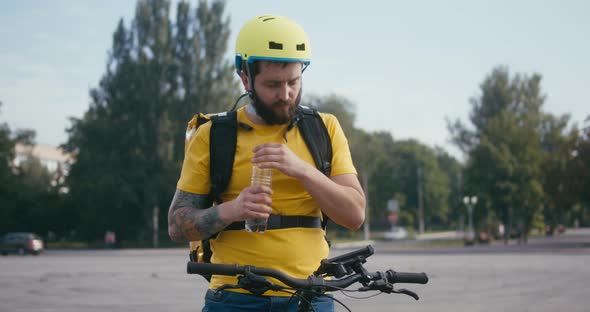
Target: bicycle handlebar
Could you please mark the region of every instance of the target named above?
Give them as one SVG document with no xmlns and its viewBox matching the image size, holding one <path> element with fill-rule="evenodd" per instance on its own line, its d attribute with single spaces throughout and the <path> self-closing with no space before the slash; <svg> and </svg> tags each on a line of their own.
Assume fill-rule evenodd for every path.
<svg viewBox="0 0 590 312">
<path fill-rule="evenodd" d="M 274 277 L 290 287 L 297 289 L 319 287 L 323 287 L 327 290 L 337 290 L 345 288 L 361 280 L 372 281 L 378 280 L 385 277 L 388 282 L 392 284 L 397 283 L 408 283 L 425 284 L 429 281 L 427 275 L 424 273 L 396 272 L 391 269 L 383 273 L 381 272 L 368 273 L 365 275 L 358 273 L 353 274 L 341 279 L 331 280 L 327 280 L 322 277 L 314 276 L 310 276 L 306 279 L 300 279 L 292 277 L 274 269 L 251 266 L 230 265 L 226 264 L 196 263 L 198 262 L 187 262 L 187 273 L 205 275 L 209 274 L 214 275 L 226 275 L 233 276 L 246 274 L 247 271 L 261 276 Z"/>
<path fill-rule="evenodd" d="M 406 294 L 416 300 L 420 299 L 417 294 L 407 289 L 395 289 L 393 284 L 400 283 L 427 284 L 428 280 L 426 273 L 397 272 L 390 269 L 384 272 L 368 272 L 362 265 L 374 252 L 373 246 L 369 246 L 328 259 L 322 260 L 318 269 L 305 279 L 296 278 L 274 269 L 247 265 L 200 263 L 192 261 L 187 263 L 187 274 L 199 274 L 205 276 L 218 275 L 237 276 L 238 281 L 237 285 L 225 284 L 216 289 L 220 290 L 238 288 L 246 289 L 254 294 L 261 295 L 269 290 L 280 291 L 294 291 L 292 294 L 303 299 L 298 306 L 298 311 L 309 311 L 312 299 L 328 291 L 344 290 L 358 281 L 362 286 L 355 291 L 379 291 L 385 293 Z M 266 279 L 265 277 L 275 278 L 288 286 L 277 285 Z M 333 299 L 338 302 L 346 307 L 342 302 Z"/>
</svg>

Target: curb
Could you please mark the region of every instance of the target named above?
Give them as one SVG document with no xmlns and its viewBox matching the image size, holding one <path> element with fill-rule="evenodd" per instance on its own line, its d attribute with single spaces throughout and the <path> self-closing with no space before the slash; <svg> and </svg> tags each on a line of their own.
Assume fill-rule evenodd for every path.
<svg viewBox="0 0 590 312">
<path fill-rule="evenodd" d="M 358 248 L 367 246 L 368 245 L 374 244 L 375 241 L 371 240 L 364 240 L 360 241 L 346 242 L 337 243 L 333 243 L 331 247 L 331 248 L 336 249 L 337 249 Z"/>
</svg>

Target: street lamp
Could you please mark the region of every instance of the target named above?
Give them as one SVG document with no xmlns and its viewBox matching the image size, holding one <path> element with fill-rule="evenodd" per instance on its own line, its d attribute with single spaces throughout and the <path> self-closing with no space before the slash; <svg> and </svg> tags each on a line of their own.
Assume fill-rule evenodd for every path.
<svg viewBox="0 0 590 312">
<path fill-rule="evenodd" d="M 475 239 L 475 235 L 473 225 L 473 209 L 478 200 L 477 196 L 464 196 L 463 201 L 467 207 L 468 211 L 468 235 L 470 235 L 470 237 L 469 238 L 474 240 Z"/>
</svg>

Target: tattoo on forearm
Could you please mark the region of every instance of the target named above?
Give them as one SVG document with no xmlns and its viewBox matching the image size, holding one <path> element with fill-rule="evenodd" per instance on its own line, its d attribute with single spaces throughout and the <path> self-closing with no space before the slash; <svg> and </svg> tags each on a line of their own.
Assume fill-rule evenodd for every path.
<svg viewBox="0 0 590 312">
<path fill-rule="evenodd" d="M 175 194 L 169 210 L 168 218 L 169 234 L 173 241 L 194 240 L 200 240 L 208 237 L 218 232 L 228 225 L 219 218 L 219 207 L 215 206 L 208 208 L 208 195 L 195 194 L 177 190 Z"/>
<path fill-rule="evenodd" d="M 177 202 L 175 206 L 180 207 L 189 207 L 199 209 L 203 209 L 208 208 L 208 195 L 197 194 L 186 192 L 181 190 L 177 190 L 174 197 L 174 201 Z"/>
<path fill-rule="evenodd" d="M 219 206 L 214 206 L 209 209 L 205 210 L 198 221 L 197 220 L 197 224 L 199 231 L 205 238 L 210 236 L 224 229 L 228 224 L 222 221 L 219 215 Z"/>
</svg>

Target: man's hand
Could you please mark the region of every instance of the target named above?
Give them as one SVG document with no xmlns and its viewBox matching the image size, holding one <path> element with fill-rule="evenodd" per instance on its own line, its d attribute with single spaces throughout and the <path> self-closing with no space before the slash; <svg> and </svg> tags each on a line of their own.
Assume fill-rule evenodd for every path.
<svg viewBox="0 0 590 312">
<path fill-rule="evenodd" d="M 263 168 L 272 168 L 280 170 L 284 174 L 294 178 L 302 182 L 306 190 L 326 215 L 335 222 L 352 230 L 358 229 L 362 224 L 364 220 L 366 202 L 364 194 L 356 175 L 351 173 L 327 177 L 314 166 L 301 159 L 284 144 L 276 143 L 269 143 L 256 146 L 253 151 L 254 155 L 252 162 Z"/>
<path fill-rule="evenodd" d="M 262 168 L 272 168 L 280 170 L 285 175 L 299 179 L 304 176 L 306 171 L 314 168 L 306 162 L 301 159 L 284 144 L 276 143 L 267 143 L 256 146 L 253 151 L 254 155 L 252 162 L 257 164 Z"/>
<path fill-rule="evenodd" d="M 272 206 L 272 198 L 271 200 L 272 191 L 269 187 L 263 186 L 250 186 L 243 189 L 242 191 L 236 199 L 228 203 L 227 208 L 220 211 L 220 216 L 225 220 L 231 222 L 243 221 L 250 218 L 259 218 L 266 219 L 272 211 L 271 204 Z"/>
</svg>

